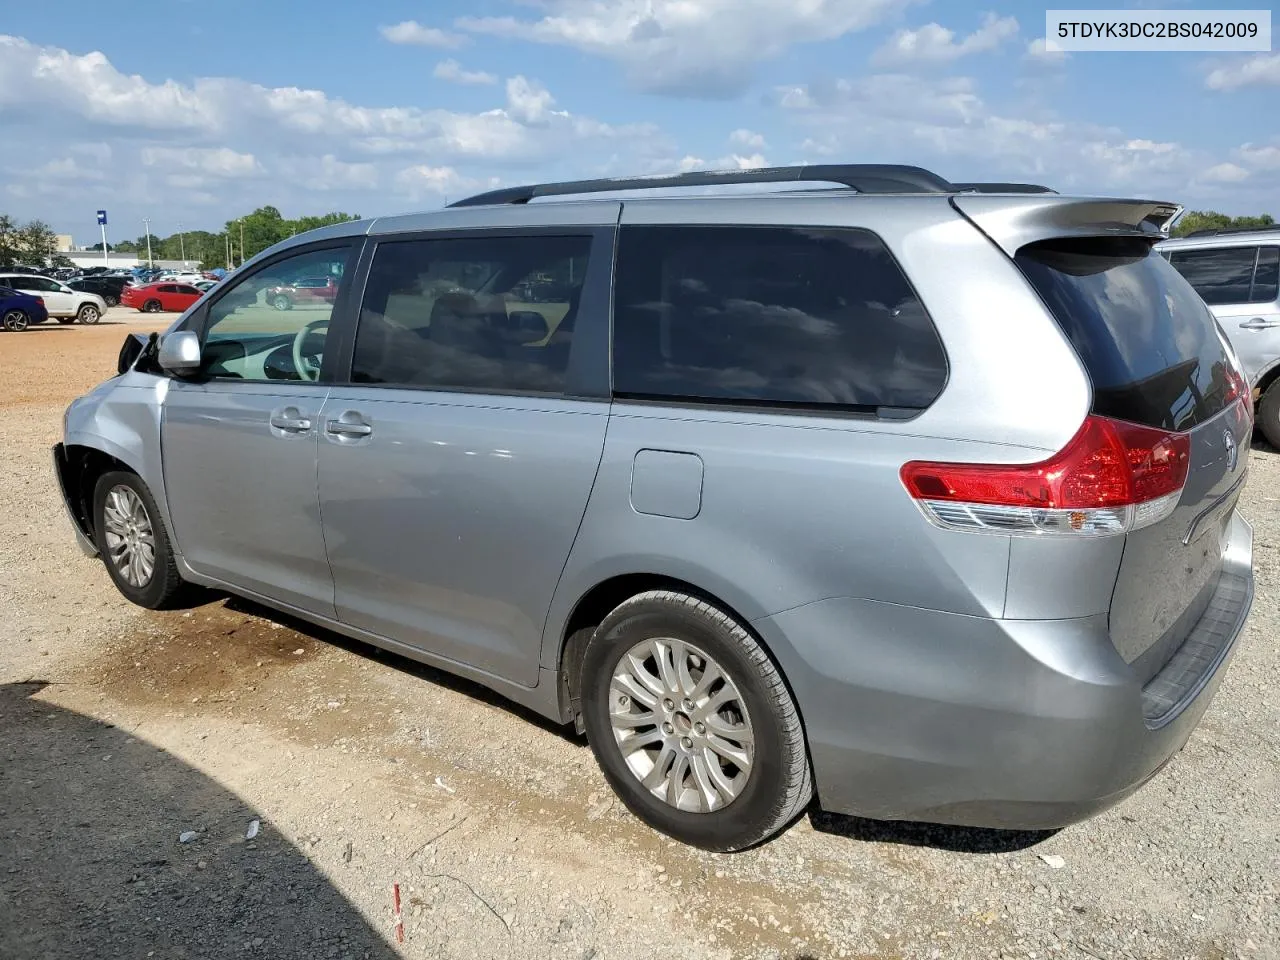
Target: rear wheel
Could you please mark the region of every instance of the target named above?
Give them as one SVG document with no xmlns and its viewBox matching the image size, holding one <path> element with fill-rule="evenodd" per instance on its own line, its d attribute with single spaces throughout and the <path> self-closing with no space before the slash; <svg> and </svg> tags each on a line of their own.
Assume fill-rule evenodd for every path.
<svg viewBox="0 0 1280 960">
<path fill-rule="evenodd" d="M 29 324 L 29 319 L 25 312 L 17 308 L 6 311 L 0 319 L 0 323 L 6 331 L 15 332 L 21 332 L 26 330 Z"/>
<path fill-rule="evenodd" d="M 292 305 L 291 299 L 285 295 L 278 295 L 273 298 L 271 302 L 275 309 L 283 311 L 291 309 Z"/>
<path fill-rule="evenodd" d="M 82 324 L 89 325 L 93 325 L 99 322 L 101 315 L 99 308 L 93 304 L 84 304 L 79 309 L 76 319 Z"/>
<path fill-rule="evenodd" d="M 161 312 L 162 306 L 158 300 L 153 299 L 146 301 L 142 308 L 144 312 L 151 313 Z"/>
<path fill-rule="evenodd" d="M 1280 449 L 1280 379 L 1276 379 L 1268 388 L 1259 401 L 1256 409 L 1257 425 L 1268 442 L 1275 448 Z"/>
<path fill-rule="evenodd" d="M 105 295 L 104 298 L 105 305 L 109 308 L 118 306 L 120 301 L 118 297 L 113 295 Z"/>
<path fill-rule="evenodd" d="M 691 845 L 718 851 L 742 850 L 774 835 L 805 809 L 813 790 L 801 720 L 781 675 L 756 639 L 736 620 L 701 599 L 673 591 L 649 591 L 623 603 L 596 629 L 585 651 L 582 672 L 584 722 L 591 747 L 609 783 L 631 811 L 659 831 Z"/>
<path fill-rule="evenodd" d="M 93 499 L 95 540 L 111 578 L 121 593 L 133 603 L 152 609 L 162 609 L 175 604 L 187 586 L 179 574 L 169 539 L 150 491 L 137 475 L 123 471 L 110 471 L 100 477 L 95 486 Z"/>
</svg>

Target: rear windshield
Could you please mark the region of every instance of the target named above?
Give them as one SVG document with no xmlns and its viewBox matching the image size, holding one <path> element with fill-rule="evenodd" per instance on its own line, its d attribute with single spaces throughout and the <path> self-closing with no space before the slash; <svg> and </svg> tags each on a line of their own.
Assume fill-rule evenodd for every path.
<svg viewBox="0 0 1280 960">
<path fill-rule="evenodd" d="M 1015 259 L 1057 320 L 1089 373 L 1094 389 L 1093 413 L 1182 432 L 1217 415 L 1227 404 L 1227 375 L 1231 363 L 1224 338 L 1210 312 L 1186 280 L 1144 241 L 1137 238 L 1079 238 L 1039 242 L 1020 249 Z"/>
</svg>

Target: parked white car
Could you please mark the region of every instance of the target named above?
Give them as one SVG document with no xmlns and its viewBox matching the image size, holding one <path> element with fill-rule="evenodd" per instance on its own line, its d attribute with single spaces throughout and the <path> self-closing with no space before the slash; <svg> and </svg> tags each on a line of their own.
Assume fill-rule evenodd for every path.
<svg viewBox="0 0 1280 960">
<path fill-rule="evenodd" d="M 0 286 L 8 287 L 43 298 L 50 317 L 55 318 L 61 323 L 79 322 L 85 324 L 97 324 L 107 309 L 104 299 L 96 294 L 74 290 L 65 284 L 48 277 L 15 273 L 0 273 Z"/>
<path fill-rule="evenodd" d="M 188 284 L 195 284 L 205 279 L 203 274 L 195 272 L 177 272 L 162 275 L 159 280 L 163 282 L 168 282 Z"/>
</svg>

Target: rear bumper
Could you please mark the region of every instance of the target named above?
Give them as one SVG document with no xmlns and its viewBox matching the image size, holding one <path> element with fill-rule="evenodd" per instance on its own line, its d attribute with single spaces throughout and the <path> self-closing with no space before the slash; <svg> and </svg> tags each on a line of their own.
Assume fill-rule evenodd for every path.
<svg viewBox="0 0 1280 960">
<path fill-rule="evenodd" d="M 1230 543 L 1218 589 L 1206 612 L 1167 666 L 1144 685 L 1112 645 L 1105 616 L 1045 621 L 985 619 L 849 598 L 818 601 L 754 623 L 782 661 L 805 723 L 821 807 L 830 811 L 883 819 L 905 819 L 1001 828 L 1046 829 L 1081 820 L 1123 799 L 1155 775 L 1186 742 L 1219 685 L 1241 634 L 1253 595 L 1251 528 L 1238 513 L 1232 515 Z"/>
</svg>

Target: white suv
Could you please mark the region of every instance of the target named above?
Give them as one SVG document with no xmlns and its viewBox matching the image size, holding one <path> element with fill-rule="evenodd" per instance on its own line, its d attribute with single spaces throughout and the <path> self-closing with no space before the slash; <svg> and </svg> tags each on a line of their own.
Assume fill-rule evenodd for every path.
<svg viewBox="0 0 1280 960">
<path fill-rule="evenodd" d="M 50 317 L 55 318 L 61 323 L 67 324 L 78 321 L 84 324 L 97 324 L 108 307 L 102 297 L 92 293 L 74 290 L 65 284 L 48 277 L 26 274 L 0 273 L 0 286 L 8 287 L 43 298 Z"/>
</svg>

